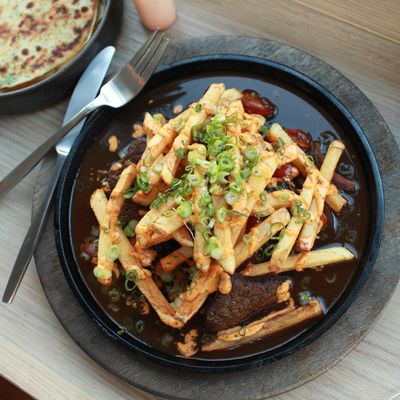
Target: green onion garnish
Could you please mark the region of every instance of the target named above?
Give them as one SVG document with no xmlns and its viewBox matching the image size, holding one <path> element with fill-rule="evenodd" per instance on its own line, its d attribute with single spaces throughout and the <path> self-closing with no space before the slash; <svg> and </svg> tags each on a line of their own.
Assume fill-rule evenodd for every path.
<svg viewBox="0 0 400 400">
<path fill-rule="evenodd" d="M 225 178 L 229 173 L 225 171 L 222 171 L 218 173 L 217 177 L 217 181 L 220 183 L 224 184 L 228 182 Z"/>
<path fill-rule="evenodd" d="M 267 194 L 265 192 L 261 192 L 259 196 L 260 199 L 263 206 L 266 206 L 267 202 Z"/>
<path fill-rule="evenodd" d="M 136 325 L 135 325 L 138 332 L 143 332 L 144 328 L 144 322 L 142 320 L 138 320 L 136 323 Z"/>
<path fill-rule="evenodd" d="M 242 186 L 235 182 L 232 182 L 229 186 L 229 190 L 235 193 L 240 194 L 242 191 Z"/>
<path fill-rule="evenodd" d="M 153 119 L 160 123 L 161 125 L 163 122 L 163 118 L 162 114 L 158 113 L 153 115 Z"/>
<path fill-rule="evenodd" d="M 118 259 L 120 253 L 120 249 L 119 246 L 115 245 L 112 245 L 107 251 L 106 255 L 108 260 L 111 262 L 113 262 L 117 259 Z"/>
<path fill-rule="evenodd" d="M 245 244 L 247 245 L 249 244 L 251 240 L 251 236 L 248 234 L 244 234 L 246 235 L 243 235 L 242 239 Z"/>
<path fill-rule="evenodd" d="M 177 211 L 178 216 L 185 219 L 188 218 L 192 215 L 192 203 L 189 201 L 183 201 L 178 207 L 176 211 Z"/>
<path fill-rule="evenodd" d="M 177 148 L 179 149 L 175 149 L 175 154 L 178 158 L 182 159 L 185 158 L 185 152 L 184 148 Z"/>
<path fill-rule="evenodd" d="M 238 195 L 235 193 L 229 191 L 224 194 L 224 198 L 227 203 L 232 206 L 233 205 L 235 204 L 238 198 Z"/>
<path fill-rule="evenodd" d="M 156 175 L 160 175 L 161 172 L 163 167 L 162 164 L 157 164 L 153 167 L 153 171 Z"/>
<path fill-rule="evenodd" d="M 267 126 L 263 125 L 260 128 L 260 132 L 261 132 L 263 136 L 267 136 L 269 133 L 269 128 Z"/>
<path fill-rule="evenodd" d="M 125 226 L 124 231 L 125 236 L 129 237 L 130 238 L 135 237 L 135 229 L 138 222 L 137 220 L 133 219 Z"/>
<path fill-rule="evenodd" d="M 312 156 L 310 155 L 306 155 L 305 160 L 305 164 L 307 167 L 311 167 L 314 166 L 314 160 Z"/>
<path fill-rule="evenodd" d="M 256 167 L 253 167 L 251 171 L 251 174 L 258 177 L 262 175 L 261 171 Z"/>
<path fill-rule="evenodd" d="M 193 186 L 197 187 L 198 186 L 202 183 L 202 179 L 200 175 L 196 174 L 191 174 L 187 176 L 187 180 L 190 185 Z"/>
<path fill-rule="evenodd" d="M 285 143 L 283 139 L 279 137 L 278 140 L 278 147 L 277 149 L 278 151 L 284 148 L 285 147 Z"/>
<path fill-rule="evenodd" d="M 226 208 L 222 207 L 221 208 L 217 210 L 216 215 L 217 220 L 222 223 L 226 221 L 227 212 L 228 210 Z"/>
<path fill-rule="evenodd" d="M 107 269 L 104 267 L 100 265 L 98 265 L 93 269 L 93 273 L 94 275 L 97 279 L 106 280 L 110 279 L 112 277 L 112 273 L 111 270 Z"/>
<path fill-rule="evenodd" d="M 223 248 L 222 250 L 219 246 L 218 248 L 213 248 L 210 252 L 210 256 L 213 258 L 217 260 L 221 258 L 223 254 Z"/>
<path fill-rule="evenodd" d="M 234 169 L 235 165 L 234 161 L 231 157 L 223 156 L 219 159 L 218 163 L 222 170 L 227 171 L 231 171 Z"/>
<path fill-rule="evenodd" d="M 164 193 L 159 193 L 157 198 L 151 203 L 150 208 L 150 209 L 157 208 L 162 204 L 162 203 L 167 201 L 168 195 Z"/>
<path fill-rule="evenodd" d="M 135 289 L 137 285 L 139 280 L 137 271 L 135 269 L 131 269 L 127 271 L 125 275 L 125 289 L 128 291 L 132 291 Z M 133 282 L 133 286 L 131 286 L 131 282 Z"/>
<path fill-rule="evenodd" d="M 211 192 L 209 193 L 215 194 L 220 191 L 222 190 L 220 186 L 217 184 L 215 183 L 211 185 L 209 191 Z"/>
<path fill-rule="evenodd" d="M 258 154 L 256 149 L 252 146 L 247 146 L 244 152 L 245 157 L 250 161 L 254 161 L 257 158 Z"/>
<path fill-rule="evenodd" d="M 311 300 L 312 296 L 310 292 L 306 290 L 298 293 L 298 298 L 299 302 L 301 305 L 305 305 L 309 303 Z"/>
</svg>

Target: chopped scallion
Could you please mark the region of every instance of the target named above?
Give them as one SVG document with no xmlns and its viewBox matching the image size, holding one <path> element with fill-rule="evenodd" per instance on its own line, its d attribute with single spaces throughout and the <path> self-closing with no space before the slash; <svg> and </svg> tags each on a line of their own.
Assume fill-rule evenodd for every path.
<svg viewBox="0 0 400 400">
<path fill-rule="evenodd" d="M 230 191 L 229 191 L 224 194 L 224 198 L 227 203 L 232 206 L 233 205 L 235 204 L 238 198 L 238 196 L 237 194 Z"/>
<path fill-rule="evenodd" d="M 131 269 L 127 271 L 125 275 L 125 289 L 128 291 L 133 291 L 136 287 L 138 283 L 139 279 L 137 271 L 135 269 Z M 131 285 L 131 282 L 133 282 L 133 285 Z"/>
<path fill-rule="evenodd" d="M 178 216 L 185 219 L 188 218 L 192 215 L 192 203 L 189 201 L 183 201 L 178 207 L 176 211 L 177 211 Z"/>
<path fill-rule="evenodd" d="M 111 262 L 113 262 L 117 259 L 118 259 L 120 253 L 120 249 L 118 245 L 112 245 L 107 251 L 106 255 L 108 260 Z"/>
<path fill-rule="evenodd" d="M 312 296 L 310 292 L 306 290 L 298 293 L 298 298 L 299 302 L 301 305 L 305 305 L 309 303 L 311 300 Z"/>
</svg>

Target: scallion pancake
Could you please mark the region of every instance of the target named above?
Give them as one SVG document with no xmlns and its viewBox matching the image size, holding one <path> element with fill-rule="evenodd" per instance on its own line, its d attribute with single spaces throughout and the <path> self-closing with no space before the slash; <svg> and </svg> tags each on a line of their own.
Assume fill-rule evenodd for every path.
<svg viewBox="0 0 400 400">
<path fill-rule="evenodd" d="M 80 51 L 92 34 L 96 21 L 99 0 L 0 0 L 0 92 L 13 90 L 30 84 L 44 78 L 58 69 L 73 58 Z"/>
</svg>

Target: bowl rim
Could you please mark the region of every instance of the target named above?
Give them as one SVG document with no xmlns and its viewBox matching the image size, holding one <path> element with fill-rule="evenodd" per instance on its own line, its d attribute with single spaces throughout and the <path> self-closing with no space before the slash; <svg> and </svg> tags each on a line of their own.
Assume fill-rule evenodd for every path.
<svg viewBox="0 0 400 400">
<path fill-rule="evenodd" d="M 66 73 L 82 60 L 90 46 L 95 42 L 103 29 L 107 21 L 107 16 L 111 8 L 112 0 L 99 0 L 98 8 L 101 4 L 102 1 L 104 3 L 103 12 L 99 18 L 97 26 L 95 30 L 89 39 L 74 57 L 73 57 L 53 73 L 51 73 L 45 78 L 33 83 L 30 85 L 24 86 L 18 89 L 4 92 L 0 92 L 0 100 L 29 93 L 32 91 L 34 91 L 44 85 L 48 84 L 62 75 Z"/>
<path fill-rule="evenodd" d="M 323 86 L 308 76 L 292 68 L 280 63 L 253 56 L 230 54 L 218 54 L 189 57 L 178 61 L 159 69 L 153 77 L 152 82 L 181 68 L 212 61 L 232 61 L 242 63 L 254 63 L 266 67 L 278 69 L 282 74 L 291 76 L 323 96 L 351 126 L 357 135 L 357 140 L 361 143 L 362 149 L 366 156 L 370 175 L 367 179 L 372 179 L 373 184 L 376 208 L 369 222 L 374 225 L 373 233 L 369 235 L 371 244 L 370 250 L 365 253 L 369 255 L 361 274 L 353 284 L 349 283 L 352 288 L 343 300 L 344 292 L 335 303 L 336 308 L 330 316 L 326 316 L 286 345 L 280 346 L 278 350 L 283 347 L 282 351 L 277 351 L 272 355 L 258 354 L 220 360 L 202 360 L 199 365 L 194 365 L 193 360 L 167 354 L 150 347 L 135 339 L 138 343 L 133 344 L 122 335 L 117 335 L 116 330 L 105 324 L 103 319 L 112 320 L 109 314 L 100 309 L 104 316 L 99 315 L 93 308 L 93 304 L 88 304 L 88 299 L 82 294 L 79 286 L 75 280 L 68 261 L 68 245 L 64 242 L 65 236 L 65 217 L 68 213 L 68 229 L 70 221 L 71 194 L 65 188 L 72 161 L 80 144 L 90 135 L 91 125 L 106 113 L 98 112 L 87 122 L 69 155 L 57 192 L 55 219 L 57 249 L 63 271 L 69 284 L 81 303 L 89 314 L 106 333 L 126 346 L 162 364 L 187 369 L 198 372 L 222 372 L 252 368 L 277 360 L 309 344 L 327 330 L 343 315 L 355 298 L 357 294 L 364 285 L 375 263 L 381 241 L 383 230 L 384 208 L 382 183 L 377 162 L 367 138 L 353 116 L 341 102 Z M 65 198 L 69 199 L 69 207 L 65 207 L 63 202 Z M 75 173 L 80 169 L 81 160 Z M 229 363 L 239 360 L 233 365 Z M 73 248 L 69 249 L 74 254 Z M 69 237 L 69 248 L 71 246 Z"/>
</svg>

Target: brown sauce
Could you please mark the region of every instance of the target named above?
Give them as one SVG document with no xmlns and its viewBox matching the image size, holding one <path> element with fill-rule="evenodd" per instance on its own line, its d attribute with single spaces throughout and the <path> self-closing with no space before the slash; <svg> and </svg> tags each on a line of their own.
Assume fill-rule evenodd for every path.
<svg viewBox="0 0 400 400">
<path fill-rule="evenodd" d="M 89 198 L 93 191 L 100 186 L 100 171 L 108 170 L 111 164 L 119 158 L 118 153 L 111 153 L 108 149 L 108 138 L 115 134 L 120 140 L 119 151 L 131 141 L 132 125 L 136 122 L 142 122 L 145 110 L 151 113 L 161 112 L 168 118 L 173 117 L 172 108 L 181 103 L 185 109 L 191 102 L 199 99 L 209 85 L 214 82 L 224 82 L 227 87 L 235 87 L 241 90 L 248 88 L 254 89 L 277 105 L 279 110 L 277 117 L 273 120 L 288 128 L 300 128 L 309 133 L 315 140 L 321 132 L 329 131 L 333 137 L 342 140 L 347 147 L 340 161 L 351 164 L 355 171 L 353 178 L 358 182 L 356 189 L 351 192 L 340 191 L 348 199 L 349 204 L 340 215 L 335 215 L 328 210 L 328 227 L 322 231 L 314 249 L 328 246 L 345 244 L 359 255 L 356 260 L 338 265 L 331 265 L 320 271 L 307 270 L 288 274 L 293 280 L 292 298 L 296 298 L 299 291 L 306 289 L 323 300 L 328 311 L 342 294 L 358 266 L 366 242 L 369 220 L 368 212 L 369 200 L 364 183 L 365 179 L 362 169 L 349 140 L 324 110 L 301 94 L 276 82 L 269 82 L 249 76 L 233 76 L 233 73 L 225 72 L 210 77 L 199 75 L 193 78 L 178 80 L 147 92 L 129 105 L 115 117 L 98 133 L 98 137 L 86 154 L 77 177 L 72 207 L 72 236 L 75 250 L 82 274 L 93 295 L 109 315 L 122 327 L 139 340 L 154 348 L 164 352 L 177 355 L 175 344 L 166 346 L 162 339 L 166 333 L 172 335 L 175 340 L 182 340 L 183 334 L 193 327 L 199 328 L 201 337 L 202 332 L 200 316 L 195 316 L 181 331 L 175 330 L 163 324 L 152 309 L 149 315 L 142 316 L 139 311 L 125 305 L 123 300 L 112 302 L 107 292 L 112 288 L 118 288 L 126 297 L 130 294 L 124 290 L 124 283 L 116 281 L 111 287 L 102 287 L 92 275 L 93 265 L 79 256 L 80 246 L 90 235 L 92 226 L 98 226 L 89 204 Z M 227 358 L 253 354 L 275 348 L 289 341 L 311 326 L 316 321 L 310 321 L 272 336 L 233 349 L 206 353 L 198 352 L 193 358 L 216 359 Z M 138 319 L 144 322 L 137 324 Z"/>
</svg>

